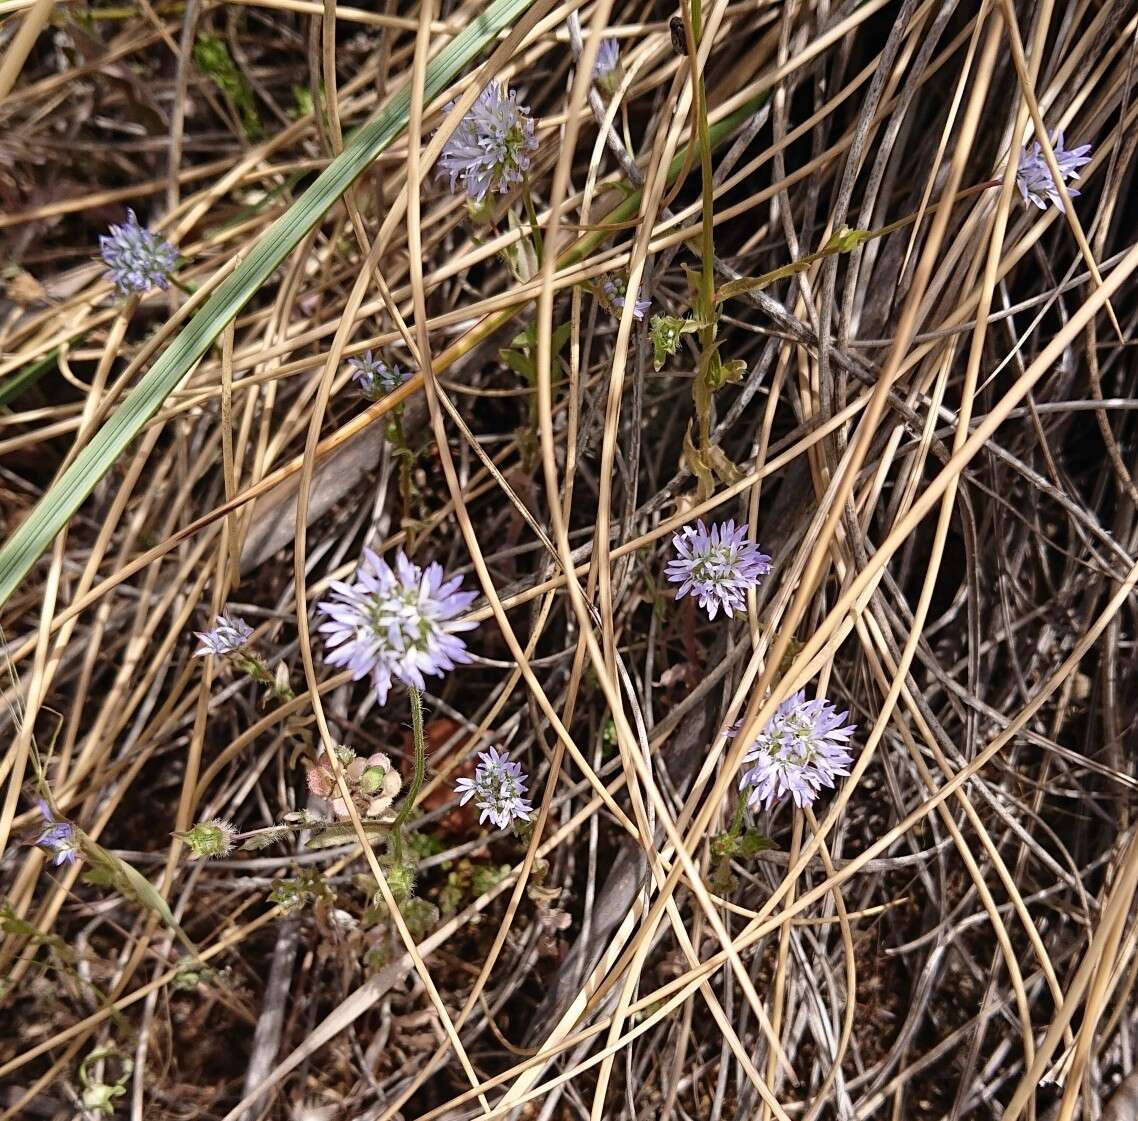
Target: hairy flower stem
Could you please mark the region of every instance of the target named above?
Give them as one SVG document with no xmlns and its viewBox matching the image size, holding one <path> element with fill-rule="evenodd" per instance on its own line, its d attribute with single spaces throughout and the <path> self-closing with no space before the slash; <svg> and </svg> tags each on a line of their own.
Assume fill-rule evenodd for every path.
<svg viewBox="0 0 1138 1121">
<path fill-rule="evenodd" d="M 528 219 L 531 227 L 533 243 L 538 267 L 541 268 L 543 252 L 543 241 L 533 201 L 530 181 L 528 173 L 523 176 L 522 189 L 522 195 Z"/>
<path fill-rule="evenodd" d="M 733 839 L 738 838 L 743 828 L 745 812 L 747 807 L 747 803 L 746 798 L 740 797 L 737 802 L 731 823 L 728 829 L 728 836 Z"/>
<path fill-rule="evenodd" d="M 426 754 L 421 693 L 415 686 L 408 685 L 410 701 L 414 750 L 413 774 L 402 806 L 391 827 L 392 847 L 396 864 L 401 865 L 403 861 L 403 829 L 414 810 L 417 797 L 424 783 L 426 774 Z"/>
<path fill-rule="evenodd" d="M 393 409 L 386 426 L 385 434 L 398 461 L 399 489 L 403 508 L 402 519 L 404 526 L 414 520 L 413 515 L 412 504 L 417 492 L 413 478 L 413 472 L 416 456 L 406 438 L 404 426 L 404 406 L 402 402 Z"/>
</svg>

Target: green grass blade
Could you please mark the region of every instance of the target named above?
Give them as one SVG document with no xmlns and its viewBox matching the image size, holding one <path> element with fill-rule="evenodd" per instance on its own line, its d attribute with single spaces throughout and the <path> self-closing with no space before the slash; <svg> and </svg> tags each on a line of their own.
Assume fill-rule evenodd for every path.
<svg viewBox="0 0 1138 1121">
<path fill-rule="evenodd" d="M 321 174 L 298 201 L 269 228 L 243 263 L 226 279 L 168 347 L 76 459 L 41 499 L 32 513 L 0 549 L 0 603 L 1 607 L 103 476 L 244 305 L 365 168 L 398 137 L 407 125 L 410 107 L 410 87 L 401 90 L 380 117 L 362 127 L 340 155 Z M 534 0 L 494 0 L 483 13 L 442 49 L 428 67 L 425 84 L 426 103 L 439 94 L 499 33 L 510 26 Z"/>
</svg>

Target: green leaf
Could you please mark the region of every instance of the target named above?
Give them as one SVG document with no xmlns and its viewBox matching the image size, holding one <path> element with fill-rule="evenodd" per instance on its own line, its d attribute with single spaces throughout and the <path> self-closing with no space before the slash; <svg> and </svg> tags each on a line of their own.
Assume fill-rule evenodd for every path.
<svg viewBox="0 0 1138 1121">
<path fill-rule="evenodd" d="M 511 349 L 503 349 L 499 351 L 500 360 L 508 366 L 531 386 L 536 383 L 536 368 L 532 360 L 523 352 Z"/>
<path fill-rule="evenodd" d="M 551 353 L 555 356 L 562 350 L 570 336 L 572 328 L 571 322 L 566 322 L 554 328 L 551 337 Z"/>
<path fill-rule="evenodd" d="M 175 388 L 185 379 L 223 330 L 365 168 L 404 131 L 410 114 L 410 87 L 405 86 L 377 118 L 365 124 L 294 205 L 269 228 L 245 258 L 163 352 L 129 395 L 47 492 L 30 515 L 0 549 L 0 603 L 1 607 L 73 514 Z M 428 66 L 425 83 L 425 102 L 435 98 L 484 48 L 531 6 L 534 0 L 492 0 L 483 13 L 446 45 Z"/>
</svg>

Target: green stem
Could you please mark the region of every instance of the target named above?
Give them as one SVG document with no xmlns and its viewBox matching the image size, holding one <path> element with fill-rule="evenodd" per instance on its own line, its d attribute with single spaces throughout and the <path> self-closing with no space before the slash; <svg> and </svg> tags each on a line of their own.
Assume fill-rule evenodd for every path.
<svg viewBox="0 0 1138 1121">
<path fill-rule="evenodd" d="M 414 750 L 414 766 L 412 779 L 403 804 L 392 826 L 392 838 L 393 852 L 397 863 L 401 864 L 403 859 L 403 829 L 414 810 L 417 797 L 424 783 L 426 774 L 426 754 L 421 694 L 416 687 L 408 685 L 410 701 Z"/>
<path fill-rule="evenodd" d="M 731 837 L 738 837 L 742 829 L 747 802 L 745 794 L 740 794 L 732 820 L 728 832 Z"/>
<path fill-rule="evenodd" d="M 412 472 L 416 457 L 407 440 L 403 424 L 404 414 L 404 404 L 399 404 L 394 409 L 387 423 L 386 435 L 398 460 L 399 474 L 399 487 L 403 510 L 403 522 L 406 526 L 412 519 L 412 500 L 415 494 L 415 489 Z"/>
<path fill-rule="evenodd" d="M 529 177 L 527 173 L 523 179 L 522 194 L 527 216 L 531 226 L 532 236 L 538 266 L 541 267 L 543 252 L 543 241 L 533 201 Z"/>
<path fill-rule="evenodd" d="M 712 388 L 709 382 L 711 365 L 715 360 L 716 319 L 714 263 L 714 190 L 711 154 L 712 149 L 707 110 L 706 88 L 702 73 L 695 74 L 696 60 L 694 56 L 688 60 L 692 67 L 698 147 L 700 159 L 702 200 L 701 263 L 697 316 L 702 323 L 699 334 L 701 357 L 701 376 L 697 378 L 693 390 L 699 426 L 699 447 L 704 451 L 711 442 L 711 412 Z M 702 30 L 701 0 L 691 0 L 691 24 L 694 42 L 697 50 Z"/>
</svg>

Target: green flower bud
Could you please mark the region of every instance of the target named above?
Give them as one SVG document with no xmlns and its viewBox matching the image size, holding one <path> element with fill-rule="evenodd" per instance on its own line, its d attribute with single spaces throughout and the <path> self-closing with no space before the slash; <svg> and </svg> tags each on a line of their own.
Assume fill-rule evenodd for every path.
<svg viewBox="0 0 1138 1121">
<path fill-rule="evenodd" d="M 381 766 L 370 766 L 364 770 L 359 783 L 361 790 L 370 796 L 383 789 L 387 776 L 387 769 Z"/>
<path fill-rule="evenodd" d="M 412 896 L 414 890 L 416 875 L 416 871 L 413 865 L 406 863 L 399 863 L 392 866 L 386 874 L 388 885 L 394 898 L 398 902 L 408 899 Z"/>
<path fill-rule="evenodd" d="M 650 335 L 654 352 L 654 367 L 657 371 L 661 369 L 669 357 L 677 353 L 682 335 L 699 330 L 699 324 L 691 318 L 683 318 L 665 315 L 654 315 L 650 322 Z"/>
<path fill-rule="evenodd" d="M 232 850 L 236 829 L 229 823 L 217 819 L 198 823 L 183 836 L 191 852 L 194 859 L 210 859 L 224 856 Z"/>
</svg>

